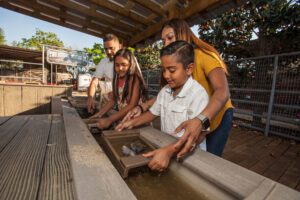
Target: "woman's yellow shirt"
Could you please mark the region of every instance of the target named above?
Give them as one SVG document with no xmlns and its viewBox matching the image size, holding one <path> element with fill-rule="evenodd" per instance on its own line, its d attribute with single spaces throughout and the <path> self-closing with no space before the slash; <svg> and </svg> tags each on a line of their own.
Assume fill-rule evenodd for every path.
<svg viewBox="0 0 300 200">
<path fill-rule="evenodd" d="M 195 63 L 193 64 L 195 64 L 193 72 L 193 78 L 203 86 L 207 92 L 210 98 L 213 94 L 213 90 L 212 86 L 209 81 L 208 76 L 208 75 L 213 69 L 218 68 L 224 68 L 219 60 L 219 58 L 215 55 L 211 53 L 209 54 L 204 51 L 203 51 L 196 47 L 195 52 L 195 60 L 194 58 Z M 228 108 L 233 108 L 233 106 L 230 99 L 226 102 L 225 106 L 220 110 L 220 111 L 211 121 L 210 130 L 213 131 L 219 126 L 222 120 L 223 116 L 225 112 Z"/>
</svg>

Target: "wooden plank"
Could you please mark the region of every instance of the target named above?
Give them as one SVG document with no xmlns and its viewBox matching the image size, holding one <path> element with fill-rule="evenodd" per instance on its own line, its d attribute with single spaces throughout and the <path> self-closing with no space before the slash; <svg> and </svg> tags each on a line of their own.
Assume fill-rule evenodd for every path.
<svg viewBox="0 0 300 200">
<path fill-rule="evenodd" d="M 40 116 L 36 115 L 35 116 L 31 116 L 29 120 L 13 139 L 0 154 L 1 163 L 0 168 L 1 179 L 0 184 L 0 195 L 2 199 L 36 199 L 37 194 L 41 177 L 40 176 L 42 172 L 44 159 L 51 121 L 51 116 L 45 115 Z"/>
<path fill-rule="evenodd" d="M 289 146 L 290 145 L 284 142 L 281 142 L 274 150 L 267 155 L 265 156 L 257 163 L 252 167 L 249 169 L 257 173 L 262 174 L 274 163 L 276 162 L 276 158 L 277 160 L 288 148 Z"/>
<path fill-rule="evenodd" d="M 137 3 L 145 7 L 150 10 L 154 13 L 158 15 L 159 16 L 164 16 L 165 14 L 165 12 L 163 8 L 155 3 L 151 1 L 147 0 L 133 0 L 133 2 Z"/>
<path fill-rule="evenodd" d="M 9 116 L 17 114 L 22 110 L 22 103 L 21 98 L 22 100 L 21 86 L 5 86 L 4 89 L 4 116 Z"/>
<path fill-rule="evenodd" d="M 207 180 L 208 180 L 216 185 L 216 187 L 222 188 L 231 194 L 236 198 L 244 198 L 254 190 L 260 182 L 264 179 L 263 177 L 237 165 L 213 155 L 207 152 L 197 149 L 193 155 L 188 157 L 183 161 L 182 165 L 189 168 L 191 170 Z M 165 146 L 176 141 L 177 139 L 167 134 L 163 134 L 156 129 L 149 127 L 140 129 L 141 135 L 149 141 L 155 145 L 159 147 Z"/>
<path fill-rule="evenodd" d="M 293 146 L 292 147 L 284 156 L 293 159 L 292 163 L 291 164 L 284 174 L 285 175 L 281 176 L 279 180 L 277 181 L 292 188 L 294 188 L 296 189 L 298 183 L 300 183 L 300 145 L 298 144 Z"/>
<path fill-rule="evenodd" d="M 51 104 L 52 88 L 50 87 L 39 87 L 37 91 L 38 93 L 37 97 L 38 107 L 38 113 L 36 114 L 46 114 L 51 112 L 50 107 L 51 107 L 50 102 Z"/>
<path fill-rule="evenodd" d="M 176 6 L 170 6 L 169 10 L 170 16 L 167 16 L 171 18 L 176 18 L 181 17 L 179 18 L 185 19 L 191 16 L 196 13 L 198 13 L 213 5 L 220 3 L 220 0 L 210 1 L 202 1 L 194 0 L 190 2 L 188 7 L 179 12 L 175 12 Z M 146 31 L 141 32 L 130 39 L 129 45 L 130 46 L 141 41 L 142 41 L 158 32 L 161 28 L 162 26 L 168 19 L 167 17 L 163 17 L 159 22 L 153 25 L 147 27 Z M 180 16 L 175 16 L 177 15 L 182 15 Z M 147 1 L 142 1 L 145 2 Z M 173 13 L 175 14 L 170 14 Z"/>
<path fill-rule="evenodd" d="M 66 138 L 62 116 L 58 115 L 54 115 L 52 120 L 51 129 L 48 141 L 45 159 L 43 172 L 38 195 L 38 199 L 63 199 L 67 200 L 70 199 L 74 199 L 74 194 L 73 183 L 71 175 L 70 164 L 69 160 L 67 147 Z"/>
<path fill-rule="evenodd" d="M 0 117 L 0 125 L 4 124 L 4 123 L 10 119 L 12 117 Z"/>
<path fill-rule="evenodd" d="M 22 114 L 36 114 L 37 111 L 36 110 L 38 105 L 37 100 L 37 87 L 26 86 L 22 86 Z"/>
<path fill-rule="evenodd" d="M 263 175 L 275 181 L 277 181 L 285 172 L 288 168 L 292 161 L 286 157 L 282 156 L 280 156 L 268 169 L 268 170 L 263 173 Z"/>
<path fill-rule="evenodd" d="M 260 135 L 254 135 L 253 137 L 249 139 L 244 143 L 235 147 L 230 149 L 230 150 L 226 152 L 228 154 L 225 158 L 230 161 L 238 164 L 244 160 L 248 158 L 247 157 L 251 156 L 251 154 L 249 150 L 254 145 L 260 141 L 263 140 L 264 136 Z"/>
<path fill-rule="evenodd" d="M 248 149 L 251 156 L 239 163 L 239 165 L 244 167 L 248 169 L 250 168 L 258 162 L 263 157 L 269 155 L 271 151 L 272 151 L 279 145 L 281 141 L 277 139 L 275 139 L 275 140 L 269 137 L 267 138 L 266 138 L 260 143 L 258 143 L 255 147 L 251 148 Z"/>
<path fill-rule="evenodd" d="M 4 86 L 2 85 L 0 85 L 0 116 L 4 116 L 5 115 L 4 110 Z"/>
<path fill-rule="evenodd" d="M 219 157 L 217 157 L 207 152 L 197 149 L 196 149 L 192 156 L 188 156 L 183 162 L 182 165 L 188 168 L 195 173 L 201 177 L 213 183 L 216 187 L 221 188 L 226 191 L 234 197 L 239 199 L 243 199 L 252 195 L 260 186 L 263 182 L 267 180 L 266 178 L 260 175 L 250 171 L 233 163 L 227 161 Z M 159 131 L 150 127 L 140 129 L 141 136 L 145 137 L 148 141 L 159 147 L 165 146 L 176 141 L 177 139 L 167 134 L 163 134 Z M 297 198 L 300 199 L 300 193 L 293 190 L 271 180 L 269 180 L 266 182 L 274 184 L 277 191 L 281 190 L 286 192 L 288 196 L 293 199 Z M 282 199 L 272 195 L 272 199 Z"/>
<path fill-rule="evenodd" d="M 29 116 L 15 116 L 9 120 L 8 119 L 10 118 L 8 117 L 2 117 L 1 116 L 0 121 L 4 122 L 4 120 L 8 120 L 5 123 L 1 124 L 0 129 L 0 153 L 4 149 L 15 136 L 22 128 L 29 118 Z"/>
<path fill-rule="evenodd" d="M 270 199 L 287 200 L 299 200 L 300 198 L 300 193 L 293 190 L 293 192 L 291 192 L 291 189 L 285 186 L 277 184 L 274 188 L 265 199 Z"/>
<path fill-rule="evenodd" d="M 61 97 L 54 97 L 54 96 L 50 99 L 52 99 L 51 102 L 51 114 L 62 114 L 62 104 Z"/>
<path fill-rule="evenodd" d="M 255 200 L 266 199 L 270 192 L 275 188 L 276 184 L 276 183 L 268 179 L 266 179 L 260 183 L 258 187 L 244 200 Z"/>
<path fill-rule="evenodd" d="M 105 1 L 91 0 L 92 4 L 99 5 L 97 6 L 105 7 L 120 15 L 127 17 L 128 17 L 135 22 L 138 22 L 139 24 L 133 24 L 136 26 L 132 28 L 135 28 L 140 29 L 138 28 L 142 25 L 140 24 L 146 25 L 147 25 L 146 19 L 141 18 L 141 16 L 135 13 L 130 11 L 131 7 L 133 7 L 133 2 L 128 1 L 126 5 L 128 9 L 124 8 L 121 7 L 115 4 L 108 1 Z"/>
<path fill-rule="evenodd" d="M 68 106 L 63 106 L 63 116 L 65 125 L 65 129 L 72 171 L 73 173 L 74 183 L 76 194 L 76 198 L 88 200 L 91 199 L 136 199 L 135 197 L 117 171 L 113 166 L 105 154 L 80 118 L 75 109 Z"/>
</svg>

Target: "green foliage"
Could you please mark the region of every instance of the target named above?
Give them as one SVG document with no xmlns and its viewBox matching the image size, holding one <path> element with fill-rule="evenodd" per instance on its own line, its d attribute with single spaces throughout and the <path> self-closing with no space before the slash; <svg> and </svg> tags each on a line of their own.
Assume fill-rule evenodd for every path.
<svg viewBox="0 0 300 200">
<path fill-rule="evenodd" d="M 95 43 L 92 48 L 84 48 L 84 49 L 88 54 L 89 58 L 93 58 L 92 59 L 95 65 L 97 65 L 101 60 L 102 59 L 105 57 L 106 57 L 105 51 L 103 45 L 99 43 Z"/>
<path fill-rule="evenodd" d="M 151 69 L 157 68 L 159 66 L 160 62 L 160 53 L 159 51 L 161 47 L 161 45 L 153 44 L 155 45 L 150 45 L 144 48 L 135 49 L 137 50 L 137 59 L 140 65 L 142 70 Z"/>
<path fill-rule="evenodd" d="M 6 43 L 5 36 L 4 32 L 2 28 L 0 28 L 0 44 L 5 44 Z"/>
<path fill-rule="evenodd" d="M 45 32 L 39 29 L 36 29 L 36 33 L 32 37 L 28 39 L 24 38 L 20 39 L 23 41 L 19 42 L 13 42 L 13 46 L 15 46 L 23 48 L 27 48 L 31 49 L 42 50 L 42 46 L 43 44 L 48 45 L 60 47 L 64 47 L 64 45 L 63 43 L 58 37 L 55 33 L 49 32 Z"/>
<path fill-rule="evenodd" d="M 296 0 L 250 0 L 243 6 L 228 12 L 214 19 L 206 21 L 199 25 L 199 32 L 200 38 L 209 43 L 213 44 L 218 51 L 225 53 L 228 57 L 231 53 L 233 55 L 242 49 L 252 48 L 251 52 L 257 55 L 273 53 L 279 53 L 287 51 L 294 51 L 299 49 L 300 35 L 299 37 L 300 7 Z M 250 41 L 252 37 L 252 34 L 256 34 L 258 41 L 257 47 L 254 47 Z"/>
</svg>

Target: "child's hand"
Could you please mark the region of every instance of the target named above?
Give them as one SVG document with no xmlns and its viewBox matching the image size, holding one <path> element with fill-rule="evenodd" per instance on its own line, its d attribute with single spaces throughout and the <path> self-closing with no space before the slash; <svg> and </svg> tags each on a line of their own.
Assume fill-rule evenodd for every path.
<svg viewBox="0 0 300 200">
<path fill-rule="evenodd" d="M 100 129 L 105 129 L 109 127 L 112 123 L 112 122 L 109 117 L 105 118 L 101 118 L 97 124 L 97 127 Z"/>
<path fill-rule="evenodd" d="M 120 131 L 122 131 L 124 129 L 132 129 L 133 128 L 133 124 L 131 119 L 130 121 L 122 122 L 118 124 L 115 128 L 115 130 Z"/>
<path fill-rule="evenodd" d="M 100 112 L 99 112 L 95 114 L 88 118 L 91 119 L 100 118 L 102 115 L 101 116 Z"/>
<path fill-rule="evenodd" d="M 141 106 L 137 106 L 135 107 L 127 113 L 127 115 L 123 118 L 122 123 L 125 122 L 126 122 L 141 115 L 142 111 L 140 107 Z"/>
<path fill-rule="evenodd" d="M 164 147 L 147 153 L 142 155 L 147 158 L 152 157 L 153 157 L 151 161 L 148 163 L 148 167 L 153 170 L 156 170 L 161 172 L 163 171 L 168 167 L 169 163 L 170 160 L 174 152 L 173 144 L 168 146 Z"/>
</svg>

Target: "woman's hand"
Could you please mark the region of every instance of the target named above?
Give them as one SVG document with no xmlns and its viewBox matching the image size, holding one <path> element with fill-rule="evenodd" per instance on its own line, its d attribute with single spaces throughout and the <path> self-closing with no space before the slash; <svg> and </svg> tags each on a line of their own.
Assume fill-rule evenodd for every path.
<svg viewBox="0 0 300 200">
<path fill-rule="evenodd" d="M 165 147 L 143 154 L 144 157 L 148 158 L 152 157 L 152 159 L 148 164 L 148 166 L 150 169 L 162 172 L 163 171 L 168 167 L 170 159 L 175 151 L 174 144 L 172 144 Z"/>
<path fill-rule="evenodd" d="M 101 118 L 97 124 L 97 127 L 100 129 L 105 129 L 109 127 L 112 123 L 111 119 L 108 117 L 106 118 Z"/>
<path fill-rule="evenodd" d="M 175 149 L 180 150 L 177 154 L 177 158 L 181 158 L 182 157 L 188 153 L 194 150 L 194 148 L 204 140 L 206 136 L 206 132 L 202 132 L 202 125 L 201 121 L 197 118 L 193 118 L 195 119 L 191 119 L 184 122 L 179 126 L 175 129 L 175 134 L 179 132 L 184 129 L 185 131 L 183 135 L 175 144 Z"/>
<path fill-rule="evenodd" d="M 120 122 L 115 128 L 115 130 L 120 131 L 122 131 L 124 129 L 132 129 L 133 127 L 133 122 L 134 121 L 130 120 L 125 122 Z"/>
<path fill-rule="evenodd" d="M 124 118 L 123 118 L 121 123 L 123 123 L 139 116 L 142 114 L 142 111 L 140 106 L 135 106 L 133 109 L 128 112 Z"/>
</svg>

